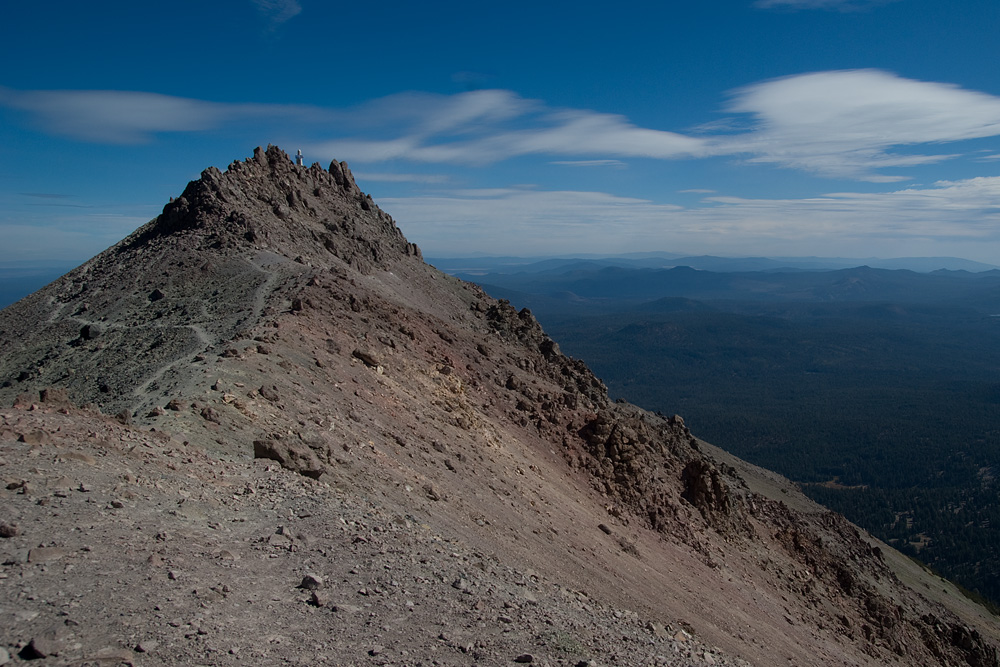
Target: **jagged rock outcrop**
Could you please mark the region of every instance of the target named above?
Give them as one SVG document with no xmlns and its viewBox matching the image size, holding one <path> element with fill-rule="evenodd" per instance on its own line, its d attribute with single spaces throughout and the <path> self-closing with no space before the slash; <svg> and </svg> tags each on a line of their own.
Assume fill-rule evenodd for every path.
<svg viewBox="0 0 1000 667">
<path fill-rule="evenodd" d="M 34 295 L 0 313 L 0 403 L 19 406 L 3 416 L 0 442 L 18 443 L 0 461 L 38 455 L 61 462 L 73 423 L 86 424 L 72 442 L 91 442 L 95 485 L 107 483 L 109 513 L 87 519 L 118 539 L 115 511 L 145 503 L 141 494 L 119 497 L 136 461 L 142 461 L 149 501 L 141 525 L 219 515 L 233 503 L 256 526 L 280 506 L 282 523 L 323 516 L 321 540 L 283 525 L 262 536 L 269 558 L 244 552 L 245 578 L 260 577 L 270 556 L 302 559 L 289 575 L 290 589 L 323 566 L 365 603 L 390 644 L 355 650 L 343 661 L 410 664 L 434 654 L 436 641 L 450 645 L 449 661 L 501 663 L 526 653 L 490 654 L 514 636 L 552 661 L 598 655 L 608 664 L 712 664 L 743 659 L 759 665 L 934 664 L 998 665 L 996 622 L 933 576 L 802 497 L 788 481 L 751 467 L 697 440 L 680 417 L 663 417 L 608 398 L 604 384 L 580 361 L 565 356 L 531 314 L 424 265 L 419 251 L 357 185 L 346 163 L 298 167 L 276 147 L 220 171 L 211 167 L 133 235 Z M 23 528 L 63 520 L 54 506 L 21 502 L 50 483 L 68 503 L 64 482 L 45 478 L 45 467 L 26 463 L 8 485 L 16 535 L 4 540 L 44 540 Z M 420 636 L 437 622 L 404 597 L 436 580 L 448 590 L 424 597 L 425 606 L 495 643 L 480 645 Z M 160 606 L 224 603 L 216 570 L 203 570 L 194 597 L 163 599 L 159 587 L 119 574 Z M 280 466 L 297 474 L 293 496 L 246 504 L 246 480 L 277 474 Z M 558 584 L 559 599 L 517 596 L 493 562 L 523 572 L 526 590 L 542 579 Z M 188 475 L 199 480 L 206 510 L 193 510 L 187 494 L 162 513 L 165 493 Z M 245 619 L 259 633 L 266 624 L 296 628 L 300 609 Z M 303 605 L 330 614 L 358 606 L 325 593 Z M 633 617 L 646 620 L 610 641 L 597 627 Z M 171 660 L 196 659 L 185 643 L 203 636 L 196 629 L 171 645 Z M 683 653 L 693 634 L 725 650 Z M 156 538 L 141 547 L 121 536 L 131 553 L 155 560 Z M 351 506 L 354 524 L 339 523 L 325 507 Z M 197 537 L 208 544 L 225 524 L 214 518 Z M 447 549 L 408 531 L 424 525 Z M 409 635 L 389 632 L 402 611 Z M 592 617 L 587 621 L 558 611 L 569 605 Z M 544 642 L 529 618 L 554 629 Z M 618 608 L 618 615 L 595 617 L 599 604 Z M 353 531 L 351 541 L 337 543 L 340 529 Z M 198 548 L 234 554 L 233 545 Z M 194 555 L 165 554 L 190 564 Z M 366 567 L 380 573 L 359 581 Z M 413 644 L 428 652 L 414 660 Z M 355 649 L 344 637 L 337 650 Z M 357 528 L 368 520 L 380 531 Z M 18 569 L 13 578 L 39 574 Z"/>
<path fill-rule="evenodd" d="M 177 198 L 165 206 L 162 215 L 47 288 L 6 310 L 0 334 L 11 342 L 0 355 L 0 364 L 18 371 L 0 385 L 0 399 L 18 393 L 25 387 L 64 385 L 79 403 L 94 402 L 113 414 L 125 408 L 137 416 L 155 407 L 145 400 L 152 386 L 169 400 L 169 388 L 185 382 L 175 377 L 177 358 L 195 355 L 247 332 L 271 305 L 268 297 L 284 283 L 314 268 L 345 266 L 364 274 L 408 257 L 420 260 L 420 249 L 406 241 L 392 219 L 359 190 L 347 165 L 333 162 L 328 172 L 317 165 L 297 168 L 283 151 L 273 146 L 242 162 L 235 162 L 224 172 L 210 167 Z"/>
<path fill-rule="evenodd" d="M 258 148 L 250 160 L 234 161 L 224 173 L 213 167 L 202 172 L 200 179 L 191 182 L 181 195 L 165 206 L 162 214 L 124 242 L 124 247 L 142 247 L 156 238 L 169 235 L 175 242 L 191 234 L 203 248 L 242 247 L 245 241 L 258 248 L 280 248 L 282 252 L 321 261 L 323 249 L 365 274 L 375 267 L 384 267 L 394 253 L 420 256 L 419 248 L 407 242 L 390 217 L 374 205 L 370 197 L 359 189 L 347 164 L 333 161 L 326 171 L 317 163 L 306 169 L 291 164 L 286 153 L 270 145 L 266 151 Z M 281 225 L 270 224 L 275 219 L 282 221 Z"/>
</svg>

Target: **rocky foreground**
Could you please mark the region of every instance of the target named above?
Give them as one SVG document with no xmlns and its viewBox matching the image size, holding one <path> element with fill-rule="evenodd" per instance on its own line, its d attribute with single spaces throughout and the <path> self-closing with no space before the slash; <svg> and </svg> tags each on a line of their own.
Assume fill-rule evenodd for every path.
<svg viewBox="0 0 1000 667">
<path fill-rule="evenodd" d="M 0 663 L 39 660 L 44 664 L 321 664 L 910 665 L 998 665 L 998 621 L 942 580 L 801 496 L 789 482 L 698 441 L 677 417 L 665 418 L 608 399 L 604 387 L 581 362 L 564 357 L 531 316 L 426 266 L 389 217 L 358 189 L 346 165 L 298 167 L 274 147 L 221 171 L 209 168 L 152 222 L 62 279 L 0 313 L 0 398 L 0 415 Z"/>
<path fill-rule="evenodd" d="M 219 462 L 167 435 L 126 427 L 100 415 L 43 403 L 7 415 L 4 431 L 5 508 L 5 546 L 3 625 L 8 650 L 24 659 L 47 658 L 50 664 L 505 664 L 517 661 L 547 664 L 744 665 L 695 637 L 682 619 L 666 624 L 659 616 L 592 597 L 583 586 L 567 585 L 501 552 L 487 551 L 456 535 L 438 532 L 421 510 L 404 514 L 379 502 L 288 471 L 272 461 Z M 596 530 L 594 547 L 617 548 L 613 539 Z M 34 444 L 11 441 L 23 434 Z M 481 530 L 493 525 L 483 516 Z"/>
</svg>

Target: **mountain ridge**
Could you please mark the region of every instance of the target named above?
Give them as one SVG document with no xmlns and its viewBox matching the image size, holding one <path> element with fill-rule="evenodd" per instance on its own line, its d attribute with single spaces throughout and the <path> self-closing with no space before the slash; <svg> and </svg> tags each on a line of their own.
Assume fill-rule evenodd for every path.
<svg viewBox="0 0 1000 667">
<path fill-rule="evenodd" d="M 744 257 L 694 256 L 681 253 L 664 253 L 651 252 L 611 256 L 583 254 L 552 257 L 498 257 L 486 255 L 471 257 L 428 257 L 428 262 L 449 273 L 475 275 L 494 273 L 535 273 L 564 270 L 575 264 L 604 265 L 635 269 L 658 269 L 685 266 L 697 269 L 720 272 L 759 271 L 826 271 L 852 268 L 864 265 L 887 269 L 905 269 L 920 272 L 953 271 L 981 272 L 998 270 L 998 266 L 955 257 L 850 258 L 820 257 Z"/>
<path fill-rule="evenodd" d="M 26 656 L 45 652 L 47 633 L 77 635 L 77 644 L 55 641 L 63 656 L 86 657 L 110 641 L 121 661 L 164 664 L 211 655 L 216 664 L 235 664 L 241 654 L 291 658 L 310 640 L 264 641 L 275 624 L 290 634 L 306 612 L 313 632 L 331 631 L 347 613 L 347 627 L 316 652 L 339 664 L 417 664 L 447 647 L 446 660 L 459 664 L 582 661 L 622 664 L 774 664 L 776 657 L 797 664 L 998 664 L 996 620 L 952 593 L 949 609 L 929 587 L 943 585 L 835 515 L 812 504 L 780 477 L 754 468 L 698 440 L 679 417 L 663 417 L 608 398 L 605 386 L 583 363 L 565 356 L 532 316 L 424 264 L 419 251 L 355 184 L 345 163 L 300 168 L 275 146 L 221 172 L 209 168 L 156 218 L 121 243 L 0 314 L 0 401 L 16 407 L 2 411 L 5 526 L 6 582 L 23 582 L 19 604 L 36 615 L 4 616 L 11 648 Z M 117 609 L 99 599 L 81 598 L 89 634 L 65 623 L 42 600 L 89 585 L 68 570 L 53 582 L 37 549 L 93 574 L 106 597 L 115 585 L 91 555 L 108 558 L 120 546 L 128 559 L 167 563 L 144 577 L 103 565 L 155 604 L 128 609 L 151 638 L 144 647 L 119 626 Z M 75 511 L 107 539 L 82 547 L 66 522 Z M 274 590 L 267 616 L 237 604 L 255 585 Z M 141 519 L 148 542 L 125 534 L 121 512 Z M 235 555 L 221 571 L 190 549 Z M 66 471 L 87 477 L 77 494 L 60 485 Z M 281 513 L 256 509 L 241 499 L 256 493 Z M 256 529 L 227 537 L 221 527 L 235 523 Z M 302 537 L 286 525 L 302 523 L 321 538 Z M 96 513 L 85 501 L 97 496 L 111 509 Z M 138 478 L 170 482 L 130 491 Z M 529 573 L 518 588 L 503 570 Z M 435 613 L 461 625 L 438 630 Z M 361 571 L 398 573 L 365 582 Z M 325 585 L 308 584 L 303 577 L 318 570 Z M 299 584 L 317 595 L 294 597 Z M 405 606 L 407 594 L 424 605 Z"/>
</svg>

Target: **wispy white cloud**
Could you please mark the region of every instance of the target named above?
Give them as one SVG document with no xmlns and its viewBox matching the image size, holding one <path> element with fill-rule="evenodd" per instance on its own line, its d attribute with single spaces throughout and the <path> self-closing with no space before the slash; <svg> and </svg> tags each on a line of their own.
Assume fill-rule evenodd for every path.
<svg viewBox="0 0 1000 667">
<path fill-rule="evenodd" d="M 431 184 L 446 183 L 449 179 L 448 175 L 440 174 L 391 173 L 367 172 L 352 172 L 356 180 L 363 182 L 371 182 L 420 183 Z"/>
<path fill-rule="evenodd" d="M 79 261 L 96 254 L 114 244 L 150 218 L 126 215 L 94 213 L 94 214 L 67 216 L 41 220 L 29 217 L 16 222 L 6 219 L 0 219 L 0 238 L 5 239 L 0 251 L 0 261 Z"/>
<path fill-rule="evenodd" d="M 571 160 L 551 161 L 550 164 L 565 166 L 580 167 L 610 167 L 621 168 L 627 165 L 620 160 L 612 159 L 596 159 L 594 160 Z"/>
<path fill-rule="evenodd" d="M 522 155 L 580 156 L 586 159 L 553 161 L 558 164 L 583 166 L 616 165 L 624 158 L 683 159 L 733 155 L 750 164 L 768 164 L 807 171 L 821 176 L 893 183 L 907 177 L 892 171 L 956 158 L 955 152 L 936 151 L 923 153 L 912 148 L 1000 135 L 1000 98 L 949 84 L 906 79 L 881 70 L 849 70 L 803 74 L 754 84 L 733 92 L 727 110 L 738 115 L 700 126 L 694 135 L 636 126 L 621 116 L 588 110 L 551 108 L 537 100 L 526 100 L 509 91 L 478 91 L 448 96 L 414 95 L 388 97 L 354 111 L 374 125 L 368 129 L 377 136 L 336 139 L 314 145 L 311 149 L 327 157 L 340 156 L 351 161 L 405 160 L 432 163 L 487 164 Z"/>
<path fill-rule="evenodd" d="M 572 191 L 551 191 L 523 188 L 490 188 L 452 191 L 432 196 L 379 199 L 379 205 L 405 224 L 405 233 L 419 243 L 438 249 L 474 251 L 489 248 L 494 252 L 524 253 L 538 248 L 552 247 L 554 239 L 563 239 L 568 250 L 583 239 L 596 239 L 604 250 L 622 249 L 646 229 L 655 228 L 668 214 L 682 211 L 682 207 L 598 192 Z"/>
<path fill-rule="evenodd" d="M 213 129 L 232 121 L 270 119 L 315 123 L 330 118 L 330 113 L 313 107 L 288 105 L 244 104 L 226 104 L 145 92 L 102 90 L 55 90 L 21 91 L 0 87 L 0 105 L 29 113 L 35 122 L 48 132 L 90 142 L 117 144 L 147 143 L 158 132 L 199 132 Z"/>
<path fill-rule="evenodd" d="M 778 254 L 814 253 L 818 241 L 828 252 L 865 256 L 877 251 L 890 255 L 901 253 L 938 254 L 952 247 L 971 257 L 984 241 L 1000 241 L 1000 177 L 937 182 L 931 186 L 874 193 L 843 192 L 802 199 L 756 199 L 722 196 L 708 197 L 698 207 L 686 207 L 596 192 L 527 190 L 516 188 L 448 192 L 437 196 L 382 199 L 379 204 L 401 222 L 408 237 L 434 252 L 469 252 L 488 247 L 495 253 L 525 253 L 529 248 L 550 247 L 556 238 L 565 252 L 621 252 L 651 247 L 689 251 Z"/>
<path fill-rule="evenodd" d="M 728 110 L 752 115 L 753 125 L 749 132 L 716 138 L 715 146 L 720 154 L 744 154 L 751 163 L 767 163 L 810 171 L 819 175 L 882 182 L 902 180 L 903 176 L 880 173 L 884 169 L 935 163 L 955 156 L 947 153 L 915 154 L 892 152 L 892 148 L 951 142 L 1000 135 L 1000 98 L 953 85 L 907 79 L 879 70 L 848 70 L 805 74 L 760 83 L 735 91 Z"/>
<path fill-rule="evenodd" d="M 269 23 L 270 27 L 275 28 L 286 22 L 299 14 L 302 10 L 301 6 L 297 0 L 250 0 L 258 11 Z"/>
<path fill-rule="evenodd" d="M 608 154 L 626 157 L 642 157 L 668 159 L 706 155 L 706 144 L 704 140 L 666 131 L 636 127 L 620 115 L 599 113 L 586 110 L 566 110 L 550 113 L 542 121 L 545 126 L 504 133 L 472 143 L 467 147 L 473 150 L 481 150 L 498 157 L 533 154 L 592 155 Z"/>
<path fill-rule="evenodd" d="M 309 156 L 368 164 L 396 161 L 432 164 L 487 165 L 522 156 L 544 156 L 554 163 L 569 166 L 622 166 L 627 158 L 674 160 L 732 156 L 748 164 L 765 164 L 806 171 L 820 176 L 892 183 L 905 179 L 902 169 L 954 159 L 959 152 L 936 149 L 946 144 L 1000 135 L 1000 97 L 948 84 L 907 79 L 881 70 L 846 70 L 803 74 L 757 83 L 734 91 L 726 108 L 732 115 L 686 134 L 636 125 L 624 116 L 585 109 L 556 108 L 505 90 L 479 90 L 449 95 L 412 92 L 391 95 L 348 109 L 326 109 L 301 105 L 222 103 L 134 91 L 19 91 L 0 87 L 0 105 L 25 111 L 43 130 L 85 141 L 126 144 L 144 142 L 163 132 L 193 132 L 238 127 L 240 121 L 251 123 L 255 138 L 269 130 L 287 135 L 290 127 L 298 135 L 296 142 Z"/>
<path fill-rule="evenodd" d="M 23 192 L 19 193 L 21 196 L 50 200 L 59 200 L 72 198 L 73 195 L 56 193 Z"/>
<path fill-rule="evenodd" d="M 469 90 L 474 90 L 487 87 L 488 82 L 496 77 L 492 73 L 466 70 L 453 73 L 451 77 L 453 82 L 463 85 Z"/>
<path fill-rule="evenodd" d="M 755 7 L 764 9 L 775 8 L 798 10 L 799 9 L 811 9 L 832 10 L 844 12 L 864 11 L 882 5 L 900 0 L 758 0 L 754 3 Z"/>
<path fill-rule="evenodd" d="M 704 207 L 690 213 L 696 217 L 712 221 L 737 234 L 760 233 L 787 238 L 871 239 L 875 238 L 970 239 L 1000 239 L 1000 177 L 979 177 L 960 181 L 940 181 L 929 186 L 876 193 L 837 192 L 806 199 L 752 199 L 720 196 L 707 199 L 707 203 L 717 205 Z"/>
<path fill-rule="evenodd" d="M 425 162 L 484 165 L 523 155 L 611 155 L 621 157 L 677 158 L 702 155 L 706 153 L 707 140 L 666 131 L 637 127 L 622 116 L 586 110 L 550 108 L 540 101 L 525 99 L 510 91 L 485 90 L 449 95 L 437 95 L 410 93 L 380 99 L 352 111 L 354 127 L 378 125 L 382 132 L 394 131 L 395 136 L 366 139 L 336 139 L 312 144 L 310 151 L 331 157 L 337 155 L 349 161 L 371 161 L 397 159 Z"/>
<path fill-rule="evenodd" d="M 115 143 L 135 143 L 143 141 L 152 133 L 163 131 L 198 131 L 208 129 L 219 124 L 225 116 L 224 106 L 215 103 L 150 93 L 117 91 L 17 91 L 0 87 L 0 104 L 5 106 L 32 113 L 39 124 L 50 132 L 88 141 Z"/>
<path fill-rule="evenodd" d="M 375 99 L 343 111 L 343 119 L 353 129 L 372 131 L 389 128 L 422 138 L 443 134 L 468 135 L 494 127 L 501 126 L 504 122 L 531 115 L 545 109 L 541 102 L 524 98 L 509 90 L 477 90 L 449 95 L 412 91 L 394 94 Z"/>
</svg>

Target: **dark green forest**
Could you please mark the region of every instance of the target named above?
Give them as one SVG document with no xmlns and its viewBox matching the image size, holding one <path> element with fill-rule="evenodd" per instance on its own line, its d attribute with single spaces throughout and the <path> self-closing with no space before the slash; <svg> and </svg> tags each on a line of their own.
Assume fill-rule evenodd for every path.
<svg viewBox="0 0 1000 667">
<path fill-rule="evenodd" d="M 496 284 L 485 288 L 518 306 L 527 304 L 566 354 L 583 359 L 608 386 L 611 395 L 666 414 L 680 414 L 697 436 L 796 481 L 808 495 L 975 593 L 1000 602 L 1000 372 L 1000 280 L 990 275 L 949 272 L 941 283 L 910 271 L 868 271 L 851 276 L 851 289 L 843 290 L 843 272 L 813 272 L 803 279 L 792 274 L 782 289 L 775 275 L 706 275 L 700 284 L 684 272 L 685 286 L 671 288 L 665 276 L 632 271 L 631 295 L 615 301 L 610 286 L 589 275 L 598 296 L 550 289 L 566 277 L 537 276 L 536 290 L 528 291 L 531 276 L 518 275 L 518 292 Z M 644 291 L 651 277 L 670 296 L 651 299 Z M 770 285 L 762 299 L 760 284 Z"/>
</svg>

